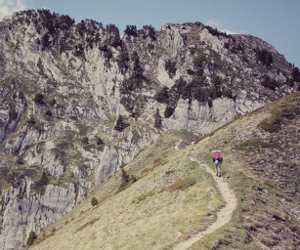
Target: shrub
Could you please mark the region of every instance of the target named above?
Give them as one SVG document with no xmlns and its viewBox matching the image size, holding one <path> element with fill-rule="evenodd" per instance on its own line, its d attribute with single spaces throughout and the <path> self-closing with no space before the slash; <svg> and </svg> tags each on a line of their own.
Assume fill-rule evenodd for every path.
<svg viewBox="0 0 300 250">
<path fill-rule="evenodd" d="M 40 105 L 44 105 L 45 103 L 44 96 L 41 94 L 36 94 L 33 100 L 36 104 Z"/>
<path fill-rule="evenodd" d="M 35 117 L 29 117 L 31 118 L 27 120 L 27 123 L 32 126 L 36 124 L 36 122 L 34 118 Z"/>
<path fill-rule="evenodd" d="M 126 27 L 125 31 L 124 31 L 126 35 L 131 36 L 137 37 L 135 36 L 139 35 L 137 33 L 137 27 L 134 25 L 126 25 Z"/>
<path fill-rule="evenodd" d="M 143 71 L 143 70 L 140 65 L 140 62 L 138 54 L 135 50 L 132 55 L 132 62 L 133 60 L 135 74 L 139 74 L 142 75 Z"/>
<path fill-rule="evenodd" d="M 153 50 L 155 48 L 154 44 L 150 43 L 152 44 L 148 44 L 148 50 Z"/>
<path fill-rule="evenodd" d="M 100 138 L 98 138 L 97 141 L 97 145 L 100 146 L 105 144 L 103 140 Z"/>
<path fill-rule="evenodd" d="M 76 49 L 73 51 L 74 56 L 81 58 L 85 57 L 84 56 L 84 48 L 82 44 L 77 44 L 77 46 L 76 44 L 74 48 Z"/>
<path fill-rule="evenodd" d="M 165 86 L 154 95 L 154 99 L 161 103 L 168 103 L 169 101 L 169 91 L 168 87 Z"/>
<path fill-rule="evenodd" d="M 300 82 L 300 75 L 299 68 L 298 67 L 294 67 L 292 71 L 292 76 L 294 80 L 294 81 L 299 82 Z"/>
<path fill-rule="evenodd" d="M 188 75 L 194 75 L 195 73 L 196 72 L 191 69 L 188 69 L 187 72 Z"/>
<path fill-rule="evenodd" d="M 36 185 L 41 186 L 43 186 L 49 184 L 49 179 L 48 175 L 44 170 L 41 175 L 38 180 L 37 179 Z"/>
<path fill-rule="evenodd" d="M 110 60 L 113 56 L 113 54 L 111 50 L 108 46 L 109 45 L 106 45 L 99 47 L 99 50 L 104 53 L 103 54 L 103 55 L 107 62 L 111 61 Z"/>
<path fill-rule="evenodd" d="M 124 190 L 132 184 L 137 181 L 136 177 L 127 173 L 124 168 L 121 168 L 121 184 L 117 192 L 117 193 L 122 191 Z"/>
<path fill-rule="evenodd" d="M 263 50 L 258 50 L 257 55 L 258 60 L 261 61 L 264 65 L 269 66 L 272 64 L 273 60 L 273 58 L 272 53 L 271 53 L 265 49 L 261 49 Z"/>
<path fill-rule="evenodd" d="M 130 95 L 134 92 L 136 92 L 140 90 L 143 86 L 143 82 L 144 78 L 141 74 L 137 73 L 138 74 L 133 73 L 129 78 L 123 80 L 119 88 L 120 89 L 120 93 L 124 95 L 125 94 Z"/>
<path fill-rule="evenodd" d="M 185 177 L 187 178 L 182 178 L 177 180 L 172 184 L 164 189 L 167 191 L 172 192 L 173 192 L 177 190 L 182 191 L 189 187 L 194 186 L 192 185 L 196 184 L 196 180 L 190 177 Z"/>
<path fill-rule="evenodd" d="M 176 80 L 174 85 L 172 86 L 171 91 L 171 92 L 175 92 L 179 95 L 181 94 L 182 90 L 187 83 L 183 78 L 184 77 L 181 77 L 177 80 Z"/>
<path fill-rule="evenodd" d="M 266 88 L 268 88 L 274 91 L 278 86 L 279 88 L 279 83 L 275 80 L 271 78 L 267 75 L 266 75 L 263 80 L 261 84 Z"/>
<path fill-rule="evenodd" d="M 52 117 L 52 112 L 49 110 L 47 110 L 45 114 L 47 115 L 45 116 Z"/>
<path fill-rule="evenodd" d="M 97 143 L 96 143 L 99 150 L 102 151 L 104 149 L 105 143 L 101 138 L 98 138 L 97 141 Z"/>
<path fill-rule="evenodd" d="M 259 123 L 259 127 L 264 130 L 272 133 L 275 132 L 279 131 L 279 130 L 281 127 L 281 119 L 275 116 L 268 117 L 270 118 L 265 119 Z"/>
<path fill-rule="evenodd" d="M 203 66 L 203 61 L 204 61 L 202 57 L 200 56 L 196 56 L 195 58 L 194 56 L 193 62 L 195 67 L 202 68 Z"/>
<path fill-rule="evenodd" d="M 253 140 L 248 140 L 239 142 L 234 148 L 236 150 L 245 151 L 254 150 L 258 150 L 265 146 L 267 144 L 262 141 L 258 139 L 251 139 Z"/>
<path fill-rule="evenodd" d="M 96 206 L 98 203 L 98 201 L 94 196 L 91 201 L 91 205 L 94 206 Z"/>
<path fill-rule="evenodd" d="M 208 90 L 204 89 L 200 87 L 199 86 L 196 90 L 195 95 L 194 93 L 194 97 L 198 102 L 205 103 L 207 102 L 209 98 L 209 94 Z"/>
<path fill-rule="evenodd" d="M 228 35 L 224 32 L 222 32 L 216 29 L 211 27 L 212 26 L 205 26 L 205 29 L 206 27 L 208 31 L 214 36 L 223 36 L 228 38 L 229 37 L 231 36 L 229 35 Z"/>
<path fill-rule="evenodd" d="M 88 145 L 86 144 L 89 144 L 89 140 L 88 137 L 85 137 L 81 140 L 82 144 Z"/>
<path fill-rule="evenodd" d="M 173 106 L 167 105 L 164 113 L 165 118 L 168 118 L 172 116 L 175 110 L 175 108 Z"/>
<path fill-rule="evenodd" d="M 211 80 L 213 84 L 214 82 L 215 86 L 220 86 L 222 84 L 222 80 L 221 77 L 214 75 L 213 75 Z"/>
<path fill-rule="evenodd" d="M 50 47 L 51 43 L 50 40 L 50 36 L 48 32 L 44 34 L 41 41 L 42 49 L 43 50 L 44 50 Z"/>
<path fill-rule="evenodd" d="M 174 62 L 168 59 L 165 64 L 165 69 L 167 72 L 170 78 L 173 78 L 175 75 L 177 70 L 176 68 L 176 64 L 175 60 Z"/>
<path fill-rule="evenodd" d="M 122 132 L 125 128 L 129 126 L 130 124 L 126 122 L 124 117 L 121 115 L 119 115 L 119 116 L 114 127 L 114 129 L 120 132 Z"/>
<path fill-rule="evenodd" d="M 32 245 L 35 239 L 37 239 L 37 236 L 34 231 L 31 231 L 28 237 L 27 241 L 27 245 L 30 246 Z"/>
<path fill-rule="evenodd" d="M 222 90 L 222 96 L 232 99 L 233 97 L 232 92 L 230 88 L 223 87 Z"/>
<path fill-rule="evenodd" d="M 45 186 L 49 184 L 50 182 L 49 174 L 45 171 L 43 171 L 41 175 L 37 177 L 37 178 L 33 186 L 33 189 L 38 193 L 44 193 L 45 189 Z"/>
<path fill-rule="evenodd" d="M 155 114 L 155 118 L 154 127 L 158 129 L 161 129 L 162 125 L 162 119 L 159 112 L 159 111 L 158 107 Z"/>
<path fill-rule="evenodd" d="M 129 57 L 127 52 L 122 51 L 119 55 L 118 58 L 118 65 L 120 70 L 122 74 L 125 74 L 127 72 L 128 68 Z"/>
<path fill-rule="evenodd" d="M 109 24 L 106 26 L 106 30 L 110 35 L 110 36 L 107 42 L 108 42 L 108 44 L 116 48 L 117 47 L 122 45 L 122 39 L 121 41 L 120 36 L 118 28 L 113 24 Z"/>
<path fill-rule="evenodd" d="M 155 30 L 151 25 L 144 25 L 143 28 L 144 29 L 148 32 L 148 36 L 153 40 L 156 40 L 155 33 L 156 35 Z"/>
</svg>

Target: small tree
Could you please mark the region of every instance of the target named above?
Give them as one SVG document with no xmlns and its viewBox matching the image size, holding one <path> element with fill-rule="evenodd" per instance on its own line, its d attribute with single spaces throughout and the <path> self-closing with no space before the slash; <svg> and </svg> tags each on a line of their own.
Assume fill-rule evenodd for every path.
<svg viewBox="0 0 300 250">
<path fill-rule="evenodd" d="M 119 115 L 119 116 L 116 122 L 114 129 L 120 132 L 122 132 L 125 128 L 129 126 L 129 124 L 127 123 L 122 115 Z"/>
<path fill-rule="evenodd" d="M 154 95 L 154 99 L 161 103 L 168 103 L 169 101 L 169 91 L 168 87 L 165 86 Z"/>
<path fill-rule="evenodd" d="M 96 206 L 98 203 L 98 201 L 94 196 L 91 201 L 91 205 L 94 206 Z"/>
<path fill-rule="evenodd" d="M 292 75 L 294 80 L 298 82 L 300 82 L 300 75 L 299 68 L 298 67 L 294 67 L 292 71 Z"/>
<path fill-rule="evenodd" d="M 273 57 L 271 52 L 270 52 L 265 49 L 261 50 L 259 50 L 258 53 L 258 57 L 257 57 L 259 61 L 261 61 L 264 65 L 269 66 L 271 65 L 273 61 Z"/>
<path fill-rule="evenodd" d="M 172 78 L 175 76 L 176 72 L 177 68 L 176 70 L 176 64 L 175 60 L 173 63 L 171 60 L 167 60 L 165 64 L 165 69 L 168 73 L 169 77 Z"/>
<path fill-rule="evenodd" d="M 32 245 L 35 239 L 37 239 L 37 236 L 34 231 L 31 231 L 28 237 L 27 241 L 27 245 L 30 246 Z"/>
<path fill-rule="evenodd" d="M 137 27 L 134 25 L 126 25 L 126 27 L 125 31 L 124 31 L 126 35 L 133 36 L 137 36 Z"/>
<path fill-rule="evenodd" d="M 40 105 L 44 105 L 45 103 L 45 99 L 43 95 L 41 94 L 36 94 L 33 100 L 36 104 Z"/>
<path fill-rule="evenodd" d="M 159 112 L 159 109 L 157 108 L 155 116 L 155 120 L 154 127 L 158 129 L 161 129 L 162 125 L 162 119 Z"/>
</svg>

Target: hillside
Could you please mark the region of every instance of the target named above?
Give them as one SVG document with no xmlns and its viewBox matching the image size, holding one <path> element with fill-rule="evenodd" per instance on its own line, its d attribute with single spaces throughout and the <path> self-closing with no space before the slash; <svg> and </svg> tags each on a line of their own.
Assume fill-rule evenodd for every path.
<svg viewBox="0 0 300 250">
<path fill-rule="evenodd" d="M 122 37 L 116 25 L 110 24 L 105 26 L 100 22 L 88 19 L 77 23 L 69 16 L 52 13 L 48 10 L 27 10 L 3 19 L 0 23 L 0 180 L 0 249 L 23 249 L 31 231 L 38 233 L 84 201 L 95 186 L 120 173 L 120 169 L 130 163 L 144 150 L 157 141 L 160 136 L 178 131 L 202 137 L 242 115 L 262 107 L 270 102 L 299 90 L 300 78 L 299 69 L 288 62 L 273 46 L 258 38 L 248 35 L 228 35 L 201 23 L 166 24 L 156 31 L 150 24 L 138 30 L 135 25 L 128 25 Z"/>
<path fill-rule="evenodd" d="M 127 179 L 118 174 L 97 187 L 86 201 L 62 219 L 49 227 L 39 238 L 31 249 L 64 249 L 68 248 L 79 249 L 103 248 L 108 249 L 170 249 L 175 245 L 205 229 L 215 221 L 219 210 L 225 205 L 216 186 L 219 179 L 214 179 L 203 167 L 204 163 L 213 169 L 211 161 L 211 150 L 218 148 L 222 150 L 224 161 L 222 168 L 222 180 L 227 182 L 238 198 L 238 204 L 230 222 L 195 243 L 190 249 L 296 249 L 300 247 L 299 170 L 299 153 L 300 91 L 296 93 L 274 102 L 256 111 L 241 117 L 210 134 L 196 143 L 191 143 L 191 134 L 178 133 L 161 136 L 158 141 L 145 150 L 131 163 L 121 170 L 128 175 Z M 100 201 L 95 207 L 91 205 L 91 197 L 95 197 Z"/>
</svg>

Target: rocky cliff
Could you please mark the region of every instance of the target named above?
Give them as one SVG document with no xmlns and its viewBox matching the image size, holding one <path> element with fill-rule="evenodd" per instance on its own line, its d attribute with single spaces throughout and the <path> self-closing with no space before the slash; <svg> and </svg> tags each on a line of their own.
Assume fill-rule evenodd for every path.
<svg viewBox="0 0 300 250">
<path fill-rule="evenodd" d="M 240 115 L 258 108 L 299 88 L 299 69 L 292 66 L 270 45 L 258 38 L 244 35 L 227 35 L 200 23 L 166 24 L 159 31 L 148 25 L 139 30 L 128 25 L 122 37 L 114 24 L 105 26 L 93 20 L 85 20 L 77 24 L 70 17 L 51 13 L 46 10 L 31 10 L 14 14 L 0 23 L 0 99 L 0 182 L 0 249 L 22 249 L 31 230 L 38 233 L 46 226 L 57 219 L 85 199 L 87 193 L 97 184 L 107 179 L 154 141 L 159 134 L 172 130 L 186 130 L 200 136 L 210 132 Z"/>
</svg>

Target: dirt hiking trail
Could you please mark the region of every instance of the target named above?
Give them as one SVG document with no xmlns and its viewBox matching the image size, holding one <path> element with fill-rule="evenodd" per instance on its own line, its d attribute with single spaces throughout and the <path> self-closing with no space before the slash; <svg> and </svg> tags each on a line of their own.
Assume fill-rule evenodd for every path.
<svg viewBox="0 0 300 250">
<path fill-rule="evenodd" d="M 206 235 L 212 233 L 230 221 L 232 216 L 233 211 L 236 209 L 237 205 L 237 199 L 234 193 L 230 188 L 227 182 L 226 182 L 221 178 L 216 177 L 214 171 L 210 169 L 207 165 L 202 164 L 194 158 L 189 158 L 193 161 L 195 161 L 199 163 L 201 167 L 203 167 L 206 171 L 212 175 L 222 196 L 226 203 L 224 207 L 217 213 L 217 220 L 206 229 L 207 230 L 202 231 L 188 239 L 180 243 L 172 248 L 175 250 L 180 250 L 187 249 Z"/>
</svg>

